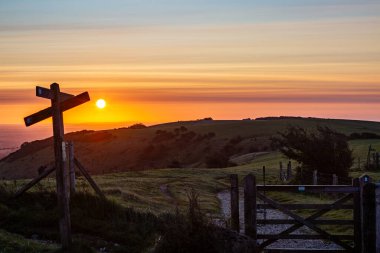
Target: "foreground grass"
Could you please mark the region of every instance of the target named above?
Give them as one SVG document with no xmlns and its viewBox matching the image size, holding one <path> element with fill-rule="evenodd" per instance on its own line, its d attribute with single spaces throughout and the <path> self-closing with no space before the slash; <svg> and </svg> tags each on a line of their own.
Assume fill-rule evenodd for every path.
<svg viewBox="0 0 380 253">
<path fill-rule="evenodd" d="M 150 213 L 137 212 L 132 209 L 125 208 L 113 201 L 101 199 L 91 194 L 82 193 L 78 193 L 71 199 L 71 220 L 73 233 L 74 249 L 72 252 L 94 252 L 94 249 L 106 248 L 108 252 L 142 252 L 153 245 L 161 227 L 161 222 L 160 218 Z M 59 241 L 58 226 L 58 212 L 56 204 L 56 195 L 51 192 L 35 192 L 27 193 L 17 199 L 8 200 L 9 194 L 2 189 L 1 193 L 0 216 L 0 221 L 2 229 L 12 233 L 16 233 L 27 238 L 37 237 L 39 241 L 49 242 L 47 247 L 35 242 L 18 237 L 8 236 L 3 233 L 1 238 L 9 248 L 9 252 L 50 252 L 55 249 L 49 244 Z"/>
<path fill-rule="evenodd" d="M 56 251 L 59 249 L 58 245 L 49 244 L 51 245 L 49 245 L 37 242 L 27 239 L 20 235 L 10 233 L 6 231 L 2 230 L 0 230 L 0 243 L 1 247 L 0 249 L 0 253 L 12 253 L 16 252 L 21 253 L 48 253 Z"/>
</svg>

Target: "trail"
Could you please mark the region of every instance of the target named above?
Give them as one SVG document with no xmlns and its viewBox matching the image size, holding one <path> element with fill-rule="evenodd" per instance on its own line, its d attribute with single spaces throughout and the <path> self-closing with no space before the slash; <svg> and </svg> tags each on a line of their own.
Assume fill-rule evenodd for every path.
<svg viewBox="0 0 380 253">
<path fill-rule="evenodd" d="M 170 190 L 168 184 L 163 184 L 159 186 L 160 190 L 165 196 L 169 201 L 175 205 L 177 205 L 177 200 L 175 198 L 173 194 Z"/>
<path fill-rule="evenodd" d="M 331 242 L 323 240 L 279 240 L 267 247 L 269 248 L 287 248 L 320 249 L 339 250 L 343 248 Z M 220 202 L 222 215 L 226 220 L 230 215 L 230 192 L 228 191 L 218 192 L 217 196 Z M 286 224 L 276 225 L 263 225 L 259 224 L 257 229 L 259 234 L 277 234 L 293 225 Z M 277 210 L 271 209 L 266 209 L 266 219 L 291 219 L 290 217 Z M 239 202 L 239 212 L 241 233 L 244 233 L 244 201 L 242 191 L 240 191 Z M 290 234 L 315 234 L 315 232 L 304 226 Z M 257 218 L 260 219 L 264 219 L 264 210 L 259 208 Z M 259 240 L 260 243 L 263 240 Z"/>
</svg>

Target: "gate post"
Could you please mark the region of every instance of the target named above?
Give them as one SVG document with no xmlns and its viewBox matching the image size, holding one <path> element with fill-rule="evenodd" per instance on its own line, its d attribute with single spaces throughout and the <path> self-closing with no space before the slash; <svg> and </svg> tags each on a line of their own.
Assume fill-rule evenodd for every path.
<svg viewBox="0 0 380 253">
<path fill-rule="evenodd" d="M 318 185 L 318 172 L 319 171 L 315 170 L 313 172 L 313 185 Z"/>
<path fill-rule="evenodd" d="M 376 184 L 376 220 L 376 253 L 380 253 L 380 184 Z"/>
<path fill-rule="evenodd" d="M 256 248 L 257 236 L 257 204 L 256 200 L 257 194 L 256 183 L 256 179 L 254 175 L 250 173 L 245 177 L 244 190 L 244 218 L 245 230 L 245 234 L 253 239 Z"/>
<path fill-rule="evenodd" d="M 373 183 L 368 183 L 363 186 L 362 201 L 362 209 L 363 211 L 362 216 L 363 248 L 363 252 L 376 252 L 376 195 L 375 193 L 376 189 L 376 185 Z"/>
<path fill-rule="evenodd" d="M 279 172 L 280 176 L 280 179 L 283 183 L 285 181 L 283 167 L 282 161 L 279 162 L 280 174 Z"/>
<path fill-rule="evenodd" d="M 338 178 L 336 174 L 333 174 L 332 179 L 332 184 L 334 185 L 338 185 Z"/>
<path fill-rule="evenodd" d="M 354 252 L 357 253 L 361 253 L 362 251 L 362 240 L 361 213 L 361 191 L 360 182 L 359 178 L 354 178 L 352 183 L 353 187 L 357 187 L 359 190 L 353 194 L 354 210 L 353 216 L 354 220 L 354 246 L 355 244 Z"/>
<path fill-rule="evenodd" d="M 231 226 L 232 230 L 234 230 L 238 232 L 240 231 L 239 213 L 239 192 L 238 179 L 238 175 L 236 174 L 232 174 L 231 176 L 230 174 L 231 190 Z"/>
<path fill-rule="evenodd" d="M 289 161 L 287 167 L 287 180 L 292 179 L 293 175 L 292 172 L 292 168 L 291 161 Z"/>
</svg>

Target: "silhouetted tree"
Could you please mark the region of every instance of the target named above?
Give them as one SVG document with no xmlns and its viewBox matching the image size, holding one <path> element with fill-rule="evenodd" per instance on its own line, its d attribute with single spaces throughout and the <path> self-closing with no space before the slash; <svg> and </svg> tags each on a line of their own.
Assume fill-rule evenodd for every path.
<svg viewBox="0 0 380 253">
<path fill-rule="evenodd" d="M 145 125 L 141 123 L 137 123 L 137 124 L 132 125 L 127 128 L 130 129 L 143 129 L 148 127 L 146 126 Z"/>
<path fill-rule="evenodd" d="M 284 155 L 291 159 L 298 161 L 301 165 L 304 172 L 310 172 L 314 170 L 325 173 L 333 173 L 344 177 L 348 176 L 348 172 L 353 163 L 352 151 L 349 147 L 346 136 L 327 127 L 318 127 L 316 133 L 309 133 L 304 129 L 300 127 L 295 127 L 293 126 L 288 128 L 286 132 L 280 133 L 280 137 L 272 138 L 272 141 Z"/>
</svg>

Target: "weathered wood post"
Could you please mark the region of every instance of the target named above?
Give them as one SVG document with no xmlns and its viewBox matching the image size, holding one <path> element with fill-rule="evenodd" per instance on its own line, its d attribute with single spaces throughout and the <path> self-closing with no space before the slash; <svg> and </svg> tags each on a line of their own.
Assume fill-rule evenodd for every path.
<svg viewBox="0 0 380 253">
<path fill-rule="evenodd" d="M 332 177 L 332 185 L 338 185 L 338 176 L 335 174 L 333 174 Z"/>
<path fill-rule="evenodd" d="M 239 192 L 238 179 L 238 175 L 236 174 L 232 174 L 231 176 L 230 174 L 231 190 L 231 226 L 232 230 L 234 230 L 238 232 L 240 231 L 239 212 Z"/>
<path fill-rule="evenodd" d="M 283 170 L 283 166 L 282 161 L 279 162 L 280 174 L 280 179 L 281 181 L 285 181 L 284 175 L 285 175 Z"/>
<path fill-rule="evenodd" d="M 361 253 L 362 251 L 362 236 L 361 215 L 361 194 L 360 179 L 358 178 L 354 178 L 352 182 L 352 187 L 356 187 L 360 190 L 356 192 L 355 192 L 353 196 L 354 208 L 353 212 L 354 224 L 354 244 L 355 245 L 354 252 L 357 253 Z"/>
<path fill-rule="evenodd" d="M 376 168 L 377 170 L 380 169 L 380 155 L 377 151 L 376 156 Z"/>
<path fill-rule="evenodd" d="M 254 244 L 256 245 L 257 237 L 257 215 L 257 207 L 256 196 L 257 198 L 256 189 L 256 179 L 254 175 L 250 173 L 245 177 L 244 188 L 244 218 L 245 230 L 245 234 L 250 237 L 254 240 Z"/>
<path fill-rule="evenodd" d="M 367 199 L 365 202 L 365 194 L 366 196 L 364 189 L 365 185 L 372 183 L 372 178 L 365 174 L 363 174 L 363 175 L 359 177 L 360 199 L 360 222 L 361 230 L 360 228 L 361 234 L 361 253 L 365 253 L 368 251 L 366 251 L 368 247 L 365 246 L 365 242 L 366 244 L 367 242 L 365 237 L 367 232 L 365 230 L 368 222 L 366 217 L 365 216 L 369 214 L 365 214 L 366 209 L 364 208 L 365 204 L 368 208 L 368 203 Z"/>
<path fill-rule="evenodd" d="M 379 183 L 377 184 L 376 185 L 376 253 L 380 253 L 380 183 Z"/>
<path fill-rule="evenodd" d="M 53 96 L 51 102 L 53 123 L 54 145 L 55 164 L 56 172 L 56 178 L 57 194 L 59 217 L 59 225 L 63 250 L 68 250 L 71 245 L 71 224 L 70 217 L 69 200 L 67 195 L 68 189 L 67 174 L 65 168 L 65 154 L 64 131 L 62 111 L 60 107 L 60 95 L 59 97 L 60 90 L 59 86 L 56 82 L 50 85 Z"/>
<path fill-rule="evenodd" d="M 287 165 L 287 178 L 288 180 L 292 178 L 293 177 L 292 172 L 292 168 L 291 161 L 289 161 Z"/>
<path fill-rule="evenodd" d="M 265 191 L 266 183 L 266 168 L 264 165 L 262 169 L 263 173 L 263 182 L 264 188 L 263 193 L 265 197 L 266 195 L 266 189 Z M 264 220 L 266 220 L 267 215 L 266 208 L 264 208 L 263 212 Z"/>
<path fill-rule="evenodd" d="M 37 86 L 36 89 L 36 96 L 51 100 L 51 107 L 46 108 L 36 113 L 30 115 L 24 118 L 25 125 L 28 127 L 50 117 L 53 117 L 53 130 L 55 165 L 58 208 L 59 226 L 63 251 L 68 251 L 71 245 L 71 227 L 69 203 L 69 199 L 68 195 L 69 189 L 68 170 L 65 165 L 66 163 L 66 144 L 64 140 L 63 112 L 82 104 L 91 100 L 87 91 L 76 96 L 61 92 L 58 84 L 56 83 L 51 84 L 49 89 Z"/>
<path fill-rule="evenodd" d="M 372 149 L 372 145 L 370 145 L 368 150 L 367 159 L 367 171 L 370 167 L 370 156 Z"/>
<path fill-rule="evenodd" d="M 363 248 L 363 252 L 376 252 L 376 195 L 375 193 L 376 189 L 376 185 L 373 183 L 368 183 L 363 186 L 362 201 L 362 209 L 363 211 L 362 216 Z"/>
<path fill-rule="evenodd" d="M 318 172 L 319 171 L 315 170 L 313 172 L 313 185 L 318 185 Z"/>
<path fill-rule="evenodd" d="M 70 187 L 70 193 L 71 195 L 75 194 L 76 188 L 75 168 L 74 161 L 74 145 L 73 141 L 69 141 L 68 144 L 68 161 L 69 169 Z"/>
</svg>

